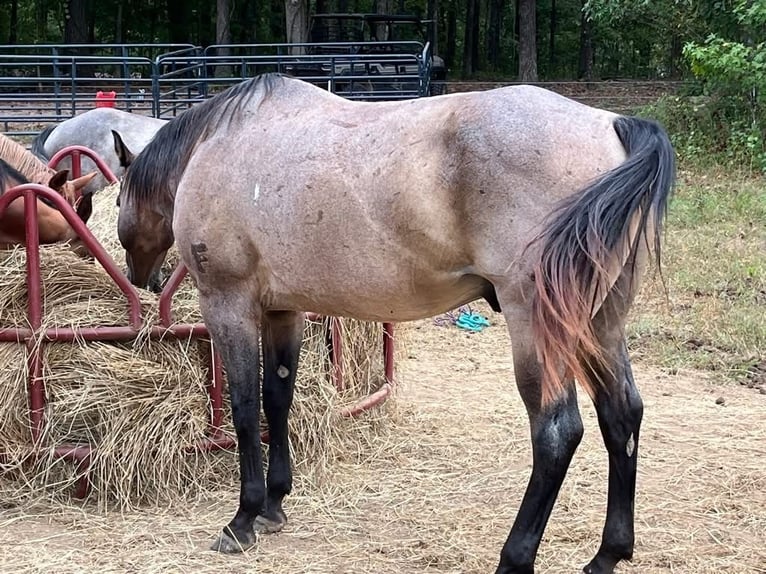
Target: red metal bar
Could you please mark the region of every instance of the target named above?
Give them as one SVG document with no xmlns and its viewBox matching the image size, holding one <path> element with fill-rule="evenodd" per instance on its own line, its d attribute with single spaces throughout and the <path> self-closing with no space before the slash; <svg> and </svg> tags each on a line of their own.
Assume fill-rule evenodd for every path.
<svg viewBox="0 0 766 574">
<path fill-rule="evenodd" d="M 89 148 L 78 145 L 72 145 L 64 148 L 58 151 L 48 162 L 48 167 L 55 168 L 62 159 L 67 156 L 72 156 L 72 172 L 73 178 L 81 176 L 81 155 L 85 155 L 93 161 L 101 172 L 107 181 L 115 184 L 118 180 L 109 167 L 98 154 Z"/>
<path fill-rule="evenodd" d="M 42 435 L 45 396 L 41 344 L 51 341 L 95 340 L 104 341 L 129 340 L 138 336 L 142 326 L 138 294 L 118 267 L 64 199 L 58 194 L 41 185 L 27 184 L 9 190 L 0 197 L 0 216 L 11 201 L 20 196 L 24 196 L 27 240 L 27 278 L 29 297 L 28 317 L 30 326 L 22 328 L 0 328 L 0 341 L 26 342 L 29 352 L 29 378 L 30 422 L 36 452 L 40 452 L 38 442 Z M 125 294 L 129 309 L 130 326 L 117 326 L 41 329 L 43 311 L 42 307 L 39 259 L 39 235 L 36 200 L 38 196 L 48 197 L 61 212 L 94 256 Z M 211 342 L 208 392 L 211 403 L 209 434 L 187 449 L 193 451 L 210 451 L 236 448 L 236 439 L 224 434 L 221 428 L 223 417 L 223 399 L 222 394 L 223 372 L 221 359 Z M 169 280 L 160 298 L 160 325 L 153 325 L 146 331 L 151 338 L 175 338 L 210 337 L 205 324 L 172 324 L 172 297 L 187 273 L 186 268 L 181 263 Z M 340 412 L 345 416 L 356 416 L 382 402 L 393 392 L 393 325 L 387 322 L 384 327 L 384 358 L 386 382 L 379 390 Z M 77 463 L 79 477 L 75 495 L 82 498 L 86 495 L 90 486 L 87 471 L 96 448 L 89 445 L 60 445 L 54 448 L 55 456 Z M 343 389 L 341 319 L 332 317 L 329 322 L 334 382 L 339 389 Z M 50 164 L 55 165 L 67 152 L 72 155 L 73 166 L 81 161 L 80 153 L 92 158 L 110 181 L 116 181 L 110 170 L 94 152 L 81 146 L 73 146 L 55 155 Z M 314 321 L 323 320 L 317 313 L 306 313 L 306 319 Z M 263 432 L 262 441 L 268 442 L 268 432 Z"/>
<path fill-rule="evenodd" d="M 389 397 L 393 390 L 393 385 L 387 382 L 386 382 L 374 393 L 369 395 L 353 405 L 340 411 L 341 416 L 353 418 L 374 407 L 380 404 Z"/>
<path fill-rule="evenodd" d="M 194 324 L 179 324 L 166 327 L 157 324 L 143 331 L 127 326 L 77 327 L 78 328 L 58 327 L 52 327 L 39 332 L 38 338 L 45 341 L 71 342 L 76 340 L 97 341 L 126 341 L 134 338 L 140 333 L 145 333 L 153 339 L 203 337 L 209 336 L 206 326 L 202 323 Z M 0 328 L 0 341 L 22 342 L 34 336 L 34 332 L 27 328 Z"/>
<path fill-rule="evenodd" d="M 175 269 L 163 288 L 159 302 L 159 309 L 161 325 L 168 327 L 172 324 L 172 299 L 181 283 L 188 273 L 186 266 L 181 261 Z"/>
<path fill-rule="evenodd" d="M 236 440 L 233 438 L 222 434 L 216 437 L 204 437 L 200 439 L 193 445 L 187 448 L 185 451 L 191 453 L 196 451 L 203 452 L 210 452 L 218 450 L 233 450 L 236 446 Z"/>
<path fill-rule="evenodd" d="M 25 217 L 26 267 L 28 296 L 27 315 L 28 323 L 33 331 L 40 329 L 42 322 L 42 289 L 40 272 L 39 237 L 37 199 L 33 190 L 23 190 Z M 28 355 L 28 392 L 30 413 L 30 427 L 33 443 L 37 444 L 42 436 L 45 394 L 42 373 L 41 345 L 37 344 L 34 339 L 29 339 L 26 344 Z"/>
<path fill-rule="evenodd" d="M 80 150 L 74 149 L 71 151 L 72 167 L 72 174 L 71 172 L 72 179 L 76 179 L 82 175 L 81 156 Z"/>
<path fill-rule="evenodd" d="M 126 296 L 129 306 L 129 318 L 131 326 L 139 329 L 142 323 L 140 300 L 135 289 L 113 260 L 79 217 L 73 209 L 61 195 L 44 186 L 36 184 L 25 184 L 8 189 L 0 198 L 0 216 L 11 201 L 25 193 L 33 191 L 37 196 L 42 196 L 50 200 L 61 213 L 92 254 L 98 261 Z M 34 220 L 36 225 L 37 219 L 36 214 Z M 31 219 L 27 215 L 27 222 Z"/>
</svg>

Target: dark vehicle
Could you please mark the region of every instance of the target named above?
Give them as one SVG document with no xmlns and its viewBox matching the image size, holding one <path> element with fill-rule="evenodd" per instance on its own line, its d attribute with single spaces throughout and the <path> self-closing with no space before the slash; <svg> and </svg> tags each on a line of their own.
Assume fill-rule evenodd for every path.
<svg viewBox="0 0 766 574">
<path fill-rule="evenodd" d="M 443 59 L 432 54 L 431 48 L 434 35 L 433 21 L 421 19 L 413 15 L 347 14 L 328 13 L 312 15 L 310 30 L 310 44 L 307 49 L 307 56 L 332 56 L 332 63 L 326 61 L 297 65 L 287 71 L 296 76 L 332 76 L 337 93 L 369 99 L 391 99 L 443 93 L 445 88 L 446 70 Z M 370 98 L 371 93 L 378 97 Z"/>
</svg>

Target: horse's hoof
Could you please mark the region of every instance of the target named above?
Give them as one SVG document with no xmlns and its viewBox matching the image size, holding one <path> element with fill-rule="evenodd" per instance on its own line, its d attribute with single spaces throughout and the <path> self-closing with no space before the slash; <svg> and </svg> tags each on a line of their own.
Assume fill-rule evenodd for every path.
<svg viewBox="0 0 766 574">
<path fill-rule="evenodd" d="M 612 558 L 606 558 L 598 556 L 582 569 L 584 574 L 613 574 L 615 568 L 619 560 Z"/>
<path fill-rule="evenodd" d="M 227 527 L 213 543 L 210 548 L 211 550 L 226 554 L 235 554 L 244 552 L 250 548 L 255 544 L 257 536 L 254 532 L 249 535 L 245 541 L 241 541 L 232 535 Z"/>
<path fill-rule="evenodd" d="M 255 520 L 255 529 L 258 534 L 268 534 L 280 532 L 283 529 L 287 522 L 286 515 L 282 511 L 276 513 L 275 517 L 267 517 L 262 515 L 258 515 Z"/>
</svg>

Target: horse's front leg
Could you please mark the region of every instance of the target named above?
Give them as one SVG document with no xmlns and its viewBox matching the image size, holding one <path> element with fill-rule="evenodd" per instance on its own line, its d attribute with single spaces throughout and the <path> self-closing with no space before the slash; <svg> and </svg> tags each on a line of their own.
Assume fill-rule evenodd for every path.
<svg viewBox="0 0 766 574">
<path fill-rule="evenodd" d="M 518 388 L 527 410 L 530 422 L 533 457 L 533 470 L 522 502 L 510 533 L 503 547 L 496 574 L 532 574 L 539 545 L 550 514 L 574 453 L 582 437 L 583 427 L 577 404 L 574 382 L 569 385 L 565 396 L 545 408 L 541 408 L 541 374 L 531 336 L 531 326 L 518 316 L 510 317 L 506 311 L 506 318 L 513 331 L 513 348 L 514 372 Z"/>
<path fill-rule="evenodd" d="M 242 552 L 256 543 L 254 521 L 264 506 L 266 489 L 263 474 L 260 433 L 259 328 L 260 310 L 253 305 L 254 298 L 248 290 L 237 291 L 231 286 L 224 291 L 200 289 L 200 306 L 204 320 L 221 355 L 226 371 L 229 388 L 234 426 L 238 442 L 240 473 L 240 494 L 239 507 L 234 517 L 223 530 L 210 549 L 228 553 Z"/>
<path fill-rule="evenodd" d="M 267 533 L 280 531 L 288 521 L 282 507 L 283 498 L 291 492 L 292 476 L 288 435 L 288 416 L 292 402 L 304 325 L 304 314 L 294 312 L 269 312 L 264 314 L 262 326 L 264 363 L 263 403 L 269 431 L 269 460 L 266 501 L 265 507 L 256 519 L 256 527 L 259 532 Z"/>
</svg>

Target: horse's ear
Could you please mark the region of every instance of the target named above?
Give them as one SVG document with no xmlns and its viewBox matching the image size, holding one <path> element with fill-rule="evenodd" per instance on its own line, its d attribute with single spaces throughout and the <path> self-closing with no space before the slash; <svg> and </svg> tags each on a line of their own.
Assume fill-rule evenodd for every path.
<svg viewBox="0 0 766 574">
<path fill-rule="evenodd" d="M 84 192 L 77 203 L 76 210 L 77 215 L 78 215 L 83 223 L 87 223 L 93 211 L 93 205 L 92 201 L 93 197 L 93 192 Z"/>
<path fill-rule="evenodd" d="M 68 168 L 57 172 L 50 178 L 47 185 L 55 191 L 59 191 L 67 181 L 67 179 L 69 172 Z"/>
<path fill-rule="evenodd" d="M 71 182 L 75 190 L 79 190 L 85 187 L 97 174 L 95 171 L 80 177 L 72 180 Z"/>
<path fill-rule="evenodd" d="M 135 156 L 128 148 L 123 141 L 119 133 L 115 130 L 111 130 L 113 135 L 115 152 L 118 157 L 121 167 L 126 168 L 133 162 Z"/>
</svg>

